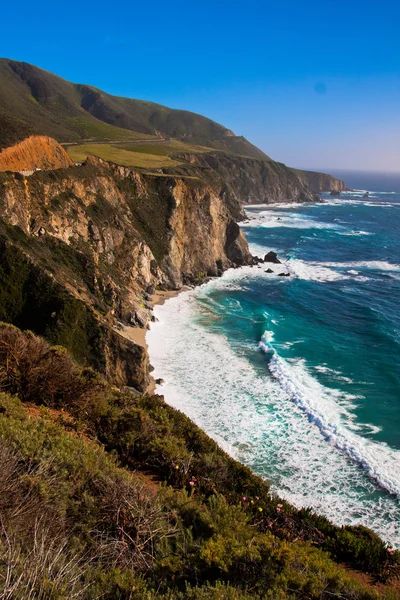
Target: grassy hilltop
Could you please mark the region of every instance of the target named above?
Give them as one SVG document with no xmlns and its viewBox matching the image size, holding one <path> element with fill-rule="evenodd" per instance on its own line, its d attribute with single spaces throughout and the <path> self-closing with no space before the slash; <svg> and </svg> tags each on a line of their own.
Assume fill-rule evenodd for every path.
<svg viewBox="0 0 400 600">
<path fill-rule="evenodd" d="M 76 142 L 83 140 L 133 141 L 139 139 L 147 141 L 163 138 L 173 138 L 193 144 L 197 144 L 262 159 L 267 159 L 265 154 L 242 137 L 238 137 L 221 125 L 205 117 L 187 111 L 171 109 L 154 103 L 113 96 L 91 86 L 71 83 L 32 65 L 6 59 L 0 59 L 0 148 L 20 140 L 31 132 L 52 136 L 61 142 Z"/>
</svg>

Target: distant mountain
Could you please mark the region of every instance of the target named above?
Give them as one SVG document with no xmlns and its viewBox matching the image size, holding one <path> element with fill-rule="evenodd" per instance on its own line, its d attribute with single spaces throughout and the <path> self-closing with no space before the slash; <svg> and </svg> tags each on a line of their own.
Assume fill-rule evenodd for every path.
<svg viewBox="0 0 400 600">
<path fill-rule="evenodd" d="M 13 144 L 33 133 L 51 136 L 61 142 L 71 142 L 88 139 L 129 140 L 133 136 L 171 138 L 226 151 L 245 156 L 262 159 L 269 159 L 264 153 L 242 137 L 237 136 L 225 127 L 203 116 L 186 111 L 171 109 L 154 103 L 114 96 L 88 85 L 71 83 L 55 75 L 29 64 L 6 59 L 0 59 L 0 149 Z"/>
</svg>

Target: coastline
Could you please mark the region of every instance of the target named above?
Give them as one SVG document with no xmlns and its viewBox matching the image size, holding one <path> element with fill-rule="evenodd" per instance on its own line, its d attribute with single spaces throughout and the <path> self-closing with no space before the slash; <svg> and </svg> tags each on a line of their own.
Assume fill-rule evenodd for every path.
<svg viewBox="0 0 400 600">
<path fill-rule="evenodd" d="M 121 328 L 118 330 L 121 335 L 126 338 L 145 349 L 148 359 L 149 355 L 148 346 L 146 340 L 146 336 L 149 329 L 148 327 L 144 328 L 137 327 L 121 324 Z M 168 299 L 176 297 L 181 293 L 189 290 L 192 288 L 185 286 L 178 290 L 159 290 L 152 294 L 150 304 L 152 311 L 156 305 L 163 305 Z M 156 381 L 150 373 L 148 385 L 146 389 L 146 394 L 151 395 L 155 395 Z"/>
<path fill-rule="evenodd" d="M 151 349 L 155 352 L 154 357 L 154 365 L 156 366 L 155 377 L 164 377 L 163 371 L 159 366 L 157 359 L 157 355 L 161 353 L 164 347 L 166 350 L 166 356 L 168 357 L 172 356 L 172 360 L 176 362 L 179 358 L 180 369 L 179 373 L 181 378 L 185 378 L 185 372 L 189 378 L 193 378 L 190 370 L 193 365 L 193 370 L 196 371 L 195 364 L 197 364 L 193 361 L 186 360 L 188 354 L 181 344 L 181 339 L 179 339 L 179 335 L 175 336 L 172 336 L 172 343 L 169 347 L 167 340 L 167 335 L 160 333 L 159 337 L 153 341 L 153 337 L 149 335 L 147 338 Z M 334 504 L 335 497 L 333 498 L 334 494 L 332 491 L 332 497 L 329 510 L 326 510 L 325 501 L 325 494 L 316 495 L 315 506 L 312 507 L 317 513 L 325 516 L 338 526 L 343 526 L 348 523 L 349 515 L 355 514 L 357 508 L 363 509 L 363 505 L 356 506 L 355 503 L 349 502 L 347 496 L 337 496 L 337 499 Z M 362 513 L 362 517 L 358 517 L 353 521 L 351 523 L 352 526 L 363 525 L 372 529 L 388 543 L 397 543 L 396 538 L 396 532 L 394 526 L 391 529 L 390 519 L 384 520 L 387 518 L 379 513 L 372 512 L 374 508 L 373 502 L 376 501 L 372 499 L 369 503 L 364 503 L 364 512 Z M 210 435 L 210 431 L 216 431 L 217 432 L 213 438 L 225 451 L 227 451 L 226 447 L 222 446 L 221 442 L 218 438 L 218 428 L 215 430 L 214 423 L 210 420 L 212 427 L 207 427 L 208 422 L 204 420 L 204 418 L 199 419 L 197 414 L 204 414 L 199 412 L 187 410 L 192 406 L 192 400 L 196 391 L 195 385 L 190 388 L 186 388 L 188 400 L 186 405 L 182 405 L 185 410 L 183 411 L 191 420 L 200 425 L 201 429 Z M 156 310 L 156 313 L 162 322 L 162 328 L 167 326 L 167 318 L 170 313 L 170 308 L 171 308 L 171 317 L 169 331 L 174 327 L 181 330 L 180 337 L 185 336 L 184 338 L 186 341 L 186 331 L 184 327 L 182 330 L 182 322 L 184 325 L 184 317 L 180 317 L 185 314 L 185 310 L 175 310 L 173 303 L 172 302 L 169 309 L 169 305 L 162 310 L 160 310 L 160 315 Z M 339 473 L 343 463 L 338 459 L 335 458 L 336 454 L 334 454 L 330 463 L 328 459 L 331 457 L 330 446 L 326 446 L 324 441 L 322 450 L 325 450 L 320 455 L 328 466 L 325 472 L 321 467 L 321 472 L 328 476 L 323 479 L 327 482 L 326 487 L 329 487 L 328 482 L 333 481 L 332 485 L 335 485 L 336 481 L 331 478 L 331 473 Z M 273 492 L 277 494 L 281 497 L 284 497 L 289 502 L 300 509 L 303 505 L 304 500 L 302 498 L 304 494 L 303 494 L 302 490 L 298 491 L 295 486 L 294 488 L 288 488 L 287 495 L 285 495 L 285 490 L 274 488 Z M 178 410 L 183 410 L 178 404 L 180 397 L 179 392 L 177 395 L 178 400 L 173 398 L 174 384 L 173 377 L 169 375 L 167 370 L 165 378 L 166 380 L 165 393 L 163 390 L 164 386 L 158 389 L 160 394 L 164 393 L 173 400 L 172 406 Z M 298 278 L 302 278 L 308 281 L 320 281 L 320 279 L 330 281 L 329 277 L 330 273 L 327 271 L 322 273 L 321 277 L 310 277 L 308 272 L 304 273 L 300 272 Z M 253 472 L 262 477 L 265 477 L 265 473 L 253 467 L 254 465 L 247 461 L 245 456 L 242 456 L 241 459 L 236 456 L 236 460 L 239 460 L 254 470 Z M 307 432 L 311 439 L 320 442 L 319 433 L 318 428 L 313 428 L 311 433 Z M 242 407 L 232 402 L 232 408 L 229 410 L 233 417 L 241 411 Z M 227 397 L 226 386 L 224 386 L 223 397 L 224 397 L 223 402 L 224 410 L 228 410 L 229 405 L 226 400 Z M 347 274 L 347 270 L 344 274 L 344 278 L 350 279 L 354 280 L 354 273 Z M 197 389 L 202 389 L 202 384 L 204 380 L 202 381 L 198 378 L 195 384 L 197 383 Z M 351 458 L 353 459 L 352 464 L 360 465 L 358 459 L 357 461 L 354 452 Z M 390 517 L 390 498 L 384 503 L 389 507 L 386 512 Z M 368 483 L 365 483 L 365 489 L 371 494 L 376 492 L 371 491 Z M 338 210 L 345 211 L 347 207 L 336 209 L 332 209 L 328 206 L 325 210 Z M 223 360 L 218 360 L 214 362 L 217 365 L 221 365 L 225 364 Z M 243 431 L 245 436 L 248 432 L 252 433 L 251 428 L 247 430 L 244 426 Z M 283 373 L 284 378 L 283 382 L 287 381 L 288 377 L 287 371 Z M 179 348 L 180 356 L 175 356 L 175 348 Z M 234 370 L 237 373 L 244 373 L 243 369 L 238 368 Z M 250 384 L 248 388 L 251 396 L 253 393 L 253 389 Z M 269 221 L 272 215 L 266 214 L 265 219 Z M 296 424 L 295 417 L 288 423 L 291 424 Z M 380 494 L 381 486 L 378 481 L 378 490 L 377 494 Z M 243 389 L 242 380 L 239 380 L 241 392 Z M 251 421 L 254 425 L 254 415 L 251 413 Z M 307 469 L 310 463 L 303 462 Z M 252 250 L 250 243 L 250 250 L 253 254 L 258 252 Z M 239 427 L 241 421 L 237 419 L 236 423 Z M 272 476 L 268 476 L 268 480 L 273 481 Z M 215 401 L 214 405 L 218 406 L 221 404 Z M 351 241 L 352 238 L 345 238 L 346 241 Z M 290 448 L 286 455 L 290 457 Z M 356 385 L 352 382 L 348 382 L 349 385 Z M 258 206 L 259 209 L 263 210 L 263 206 Z M 288 463 L 289 467 L 293 466 L 289 461 Z M 315 212 L 316 218 L 320 214 Z M 207 379 L 213 381 L 212 376 Z M 313 285 L 311 282 L 304 285 Z M 306 452 L 304 455 L 306 461 L 307 456 Z M 293 463 L 295 469 L 298 465 Z M 318 203 L 312 203 L 315 207 Z M 183 304 L 185 305 L 185 298 L 180 300 L 184 300 Z M 318 492 L 317 486 L 315 486 L 316 492 Z M 204 402 L 208 399 L 205 399 L 202 405 L 204 407 Z M 341 274 L 343 269 L 339 269 Z M 248 439 L 252 439 L 251 434 Z M 311 447 L 320 447 L 316 445 Z M 357 243 L 355 239 L 353 243 Z M 312 263 L 312 255 L 310 260 Z M 326 268 L 328 268 L 328 264 L 327 262 Z M 204 360 L 204 364 L 208 361 Z M 302 391 L 302 399 L 304 395 Z M 292 403 L 294 401 L 289 398 Z M 278 456 L 278 452 L 274 455 Z M 257 276 L 257 271 L 254 272 Z M 277 373 L 280 377 L 280 372 Z M 210 407 L 213 411 L 213 406 Z M 361 450 L 364 447 L 360 446 Z M 292 431 L 295 430 L 293 426 Z M 269 207 L 271 208 L 277 208 L 276 207 Z M 286 421 L 282 424 L 285 425 Z M 301 449 L 301 443 L 300 445 L 300 451 Z M 361 522 L 361 518 L 364 520 Z M 260 419 L 261 427 L 262 424 Z M 238 364 L 240 368 L 239 362 Z M 279 379 L 278 383 L 280 383 Z M 198 355 L 197 349 L 196 350 Z"/>
</svg>

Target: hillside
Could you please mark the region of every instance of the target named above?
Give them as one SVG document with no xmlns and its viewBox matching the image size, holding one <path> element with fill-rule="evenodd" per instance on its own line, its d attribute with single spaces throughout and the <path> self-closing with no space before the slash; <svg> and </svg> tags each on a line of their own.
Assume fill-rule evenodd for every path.
<svg viewBox="0 0 400 600">
<path fill-rule="evenodd" d="M 346 187 L 345 182 L 341 180 L 339 180 L 328 174 L 311 171 L 293 169 L 294 173 L 298 176 L 300 180 L 305 182 L 309 186 L 313 193 L 317 194 L 324 191 L 328 190 L 338 192 L 345 191 Z"/>
<path fill-rule="evenodd" d="M 127 600 L 324 600 L 335 598 L 354 600 L 395 600 L 397 590 L 382 582 L 398 573 L 398 553 L 391 553 L 373 533 L 361 527 L 338 528 L 307 510 L 297 510 L 269 494 L 268 484 L 234 461 L 184 415 L 163 403 L 162 397 L 141 395 L 109 387 L 95 372 L 80 367 L 60 348 L 51 347 L 39 337 L 0 323 L 0 579 L 4 598 L 54 600 L 82 599 Z"/>
<path fill-rule="evenodd" d="M 231 131 L 207 118 L 187 111 L 171 109 L 154 103 L 112 96 L 91 86 L 71 83 L 32 65 L 6 59 L 0 59 L 0 110 L 10 122 L 4 131 L 0 128 L 0 148 L 20 140 L 15 138 L 15 132 L 22 127 L 27 131 L 51 136 L 62 142 L 70 142 L 87 139 L 127 140 L 141 138 L 169 137 L 249 156 L 266 159 L 266 155 L 243 138 L 234 135 Z M 18 119 L 18 127 L 14 127 L 11 117 Z"/>
<path fill-rule="evenodd" d="M 315 200 L 314 194 L 324 191 L 344 189 L 344 183 L 324 174 L 296 171 L 272 160 L 247 140 L 208 118 L 187 111 L 171 109 L 154 103 L 113 96 L 91 86 L 71 83 L 32 65 L 0 58 L 0 149 L 10 146 L 34 134 L 49 136 L 64 144 L 73 161 L 82 162 L 91 154 L 114 163 L 147 171 L 200 177 L 212 169 L 222 188 L 225 184 L 236 197 L 241 196 L 241 203 L 299 202 Z"/>
</svg>

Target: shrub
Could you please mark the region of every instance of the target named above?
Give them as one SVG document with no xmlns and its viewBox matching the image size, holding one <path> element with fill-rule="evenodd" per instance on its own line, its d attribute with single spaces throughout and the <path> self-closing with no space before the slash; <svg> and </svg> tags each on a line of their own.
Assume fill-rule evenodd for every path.
<svg viewBox="0 0 400 600">
<path fill-rule="evenodd" d="M 83 402 L 104 389 L 100 379 L 96 374 L 88 369 L 81 371 L 68 354 L 62 347 L 51 347 L 41 338 L 29 332 L 24 334 L 15 327 L 0 323 L 0 389 L 19 396 L 21 400 L 53 407 L 72 406 L 78 403 L 81 409 Z"/>
</svg>

